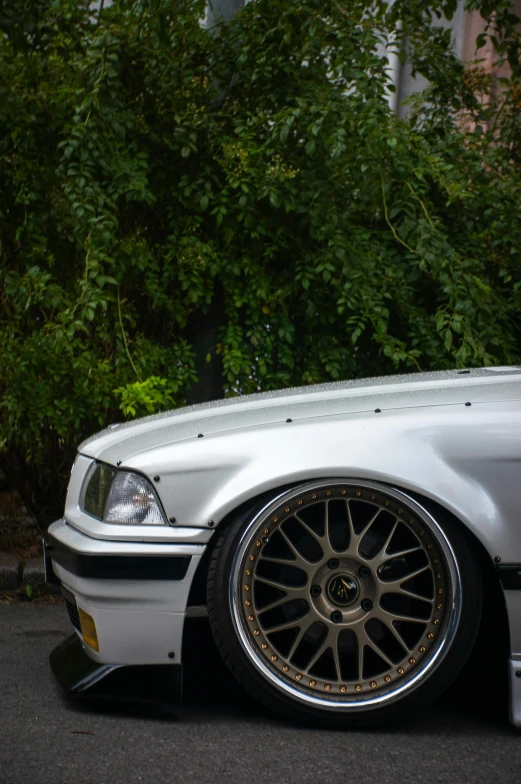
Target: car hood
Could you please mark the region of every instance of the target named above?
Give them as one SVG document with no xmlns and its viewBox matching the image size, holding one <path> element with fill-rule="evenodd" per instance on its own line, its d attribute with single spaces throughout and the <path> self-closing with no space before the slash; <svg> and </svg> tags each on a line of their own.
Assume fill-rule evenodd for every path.
<svg viewBox="0 0 521 784">
<path fill-rule="evenodd" d="M 521 399 L 521 367 L 501 367 L 495 368 L 431 372 L 347 381 L 295 388 L 231 398 L 178 409 L 126 423 L 111 426 L 83 442 L 78 449 L 82 454 L 111 463 L 122 462 L 139 453 L 177 442 L 239 429 L 271 425 L 287 421 L 318 418 L 335 415 L 347 415 L 380 410 L 398 409 L 475 402 L 484 402 Z"/>
</svg>

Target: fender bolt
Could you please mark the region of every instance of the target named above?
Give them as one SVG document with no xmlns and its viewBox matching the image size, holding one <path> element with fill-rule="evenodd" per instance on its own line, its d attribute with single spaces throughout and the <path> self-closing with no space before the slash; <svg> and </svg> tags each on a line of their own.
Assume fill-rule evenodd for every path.
<svg viewBox="0 0 521 784">
<path fill-rule="evenodd" d="M 171 659 L 174 659 L 175 657 L 175 652 L 171 651 L 168 653 L 168 657 Z"/>
</svg>

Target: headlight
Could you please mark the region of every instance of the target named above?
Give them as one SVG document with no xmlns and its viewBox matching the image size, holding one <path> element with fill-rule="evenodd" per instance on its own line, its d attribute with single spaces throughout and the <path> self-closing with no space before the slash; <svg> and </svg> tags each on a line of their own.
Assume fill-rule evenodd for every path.
<svg viewBox="0 0 521 784">
<path fill-rule="evenodd" d="M 116 470 L 110 466 L 102 463 L 93 463 L 87 474 L 83 501 L 80 505 L 85 512 L 101 520 L 103 520 L 105 504 Z"/>
<path fill-rule="evenodd" d="M 146 479 L 140 475 L 129 472 L 117 472 L 112 483 L 105 506 L 104 517 L 105 522 L 136 524 L 165 524 L 154 489 Z"/>
<path fill-rule="evenodd" d="M 105 522 L 115 524 L 133 524 L 156 525 L 167 524 L 167 522 L 154 489 L 145 477 L 129 471 L 119 471 L 103 463 L 95 463 L 88 475 L 86 481 L 86 486 L 81 507 L 87 513 Z"/>
</svg>

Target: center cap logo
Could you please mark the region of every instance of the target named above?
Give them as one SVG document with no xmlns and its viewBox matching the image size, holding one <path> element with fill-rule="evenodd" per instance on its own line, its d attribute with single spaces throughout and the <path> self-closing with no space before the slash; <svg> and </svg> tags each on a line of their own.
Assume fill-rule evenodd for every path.
<svg viewBox="0 0 521 784">
<path fill-rule="evenodd" d="M 341 606 L 347 606 L 353 603 L 358 598 L 359 589 L 357 581 L 351 576 L 344 574 L 336 574 L 329 582 L 327 588 L 327 593 L 330 600 L 335 604 Z"/>
</svg>

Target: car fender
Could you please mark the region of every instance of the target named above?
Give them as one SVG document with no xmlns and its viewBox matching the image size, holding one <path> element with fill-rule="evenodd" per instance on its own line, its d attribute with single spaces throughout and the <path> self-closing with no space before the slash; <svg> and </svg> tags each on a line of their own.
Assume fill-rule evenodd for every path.
<svg viewBox="0 0 521 784">
<path fill-rule="evenodd" d="M 338 416 L 322 416 L 230 431 L 159 447 L 133 455 L 122 466 L 159 478 L 156 485 L 168 517 L 174 517 L 180 526 L 215 527 L 236 507 L 261 494 L 314 479 L 343 478 L 377 481 L 422 495 L 441 505 L 461 520 L 483 545 L 491 557 L 498 557 L 507 562 L 521 562 L 521 539 L 517 534 L 518 516 L 515 488 L 519 482 L 521 455 L 521 407 L 518 401 L 420 406 Z"/>
</svg>

